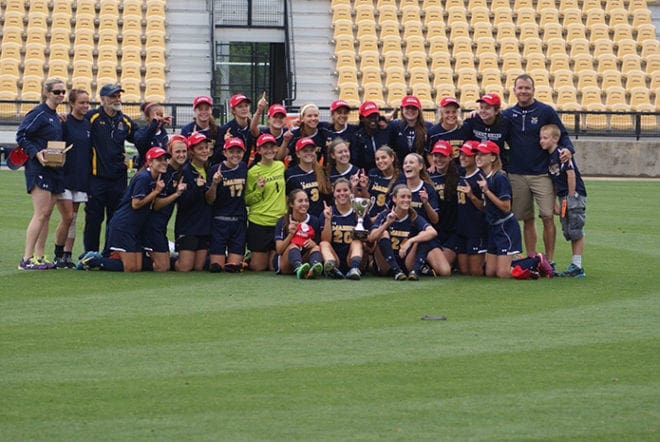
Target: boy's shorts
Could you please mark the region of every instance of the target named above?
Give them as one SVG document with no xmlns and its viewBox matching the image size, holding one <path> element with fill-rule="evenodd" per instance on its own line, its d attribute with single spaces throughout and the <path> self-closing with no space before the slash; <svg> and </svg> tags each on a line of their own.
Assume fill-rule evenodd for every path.
<svg viewBox="0 0 660 442">
<path fill-rule="evenodd" d="M 586 197 L 579 195 L 575 197 L 571 196 L 564 197 L 567 201 L 567 208 L 565 216 L 560 217 L 563 235 L 567 241 L 572 241 L 580 239 L 584 236 L 584 228 L 586 217 Z"/>
</svg>

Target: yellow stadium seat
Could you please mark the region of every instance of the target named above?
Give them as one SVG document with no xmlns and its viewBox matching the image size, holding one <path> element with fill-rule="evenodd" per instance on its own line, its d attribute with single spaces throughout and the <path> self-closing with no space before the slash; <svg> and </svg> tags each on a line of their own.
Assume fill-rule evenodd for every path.
<svg viewBox="0 0 660 442">
<path fill-rule="evenodd" d="M 439 84 L 436 86 L 434 86 L 435 92 L 435 96 L 439 99 L 443 97 L 452 97 L 456 96 L 456 91 L 455 87 L 453 83 L 447 84 Z"/>
<path fill-rule="evenodd" d="M 357 23 L 357 27 L 356 38 L 359 42 L 363 38 L 369 36 L 377 36 L 376 29 L 376 25 L 374 21 L 363 20 L 363 21 Z"/>
<path fill-rule="evenodd" d="M 516 26 L 511 23 L 501 23 L 497 28 L 496 36 L 496 40 L 499 42 L 506 38 L 517 38 L 517 34 Z"/>
<path fill-rule="evenodd" d="M 364 86 L 369 83 L 376 83 L 381 84 L 382 80 L 381 79 L 381 72 L 380 68 L 376 67 L 366 67 L 360 71 L 361 75 L 361 84 L 364 88 Z"/>
<path fill-rule="evenodd" d="M 431 57 L 431 71 L 436 71 L 434 70 L 446 68 L 452 69 L 451 58 L 449 54 L 445 56 Z"/>
<path fill-rule="evenodd" d="M 540 10 L 539 26 L 543 29 L 546 25 L 553 24 L 559 24 L 559 11 L 554 7 L 552 8 L 547 8 Z"/>
<path fill-rule="evenodd" d="M 472 53 L 472 39 L 468 37 L 459 37 L 452 41 L 453 46 L 452 47 L 452 55 L 454 56 L 459 53 L 465 53 L 467 52 Z"/>
<path fill-rule="evenodd" d="M 352 20 L 353 9 L 350 4 L 339 4 L 337 5 L 331 6 L 332 16 L 332 20 Z"/>
<path fill-rule="evenodd" d="M 525 70 L 530 71 L 536 69 L 546 69 L 546 59 L 545 55 L 536 53 L 530 53 L 525 59 Z"/>
<path fill-rule="evenodd" d="M 69 60 L 53 59 L 51 58 L 48 63 L 47 68 L 48 66 L 48 77 L 53 77 L 68 78 L 69 74 Z"/>
<path fill-rule="evenodd" d="M 642 67 L 641 66 L 641 57 L 636 54 L 627 54 L 622 57 L 621 62 L 621 73 L 625 74 L 632 71 L 641 71 Z"/>
<path fill-rule="evenodd" d="M 646 59 L 648 56 L 660 53 L 660 42 L 657 40 L 646 40 L 640 43 L 641 51 L 641 55 L 643 59 Z"/>
<path fill-rule="evenodd" d="M 594 71 L 588 72 L 590 71 L 583 71 L 577 76 L 578 80 L 578 90 L 582 90 L 589 87 L 599 87 L 598 78 L 598 74 Z"/>
<path fill-rule="evenodd" d="M 590 31 L 590 41 L 593 43 L 598 40 L 603 39 L 610 39 L 609 33 L 609 29 L 608 25 L 604 24 L 597 23 L 587 27 Z"/>
<path fill-rule="evenodd" d="M 545 9 L 550 8 L 558 9 L 558 7 L 555 1 L 556 0 L 538 0 L 534 3 L 536 3 L 536 8 L 539 12 Z"/>
<path fill-rule="evenodd" d="M 354 45 L 354 41 L 352 36 L 347 36 L 343 35 L 338 37 L 334 41 L 335 46 L 334 53 L 336 54 L 344 52 L 355 52 Z"/>
<path fill-rule="evenodd" d="M 369 83 L 363 87 L 363 101 L 373 101 L 380 107 L 385 107 L 385 102 L 383 94 L 382 85 L 374 83 Z"/>
<path fill-rule="evenodd" d="M 2 63 L 0 65 L 0 75 L 7 76 L 11 76 L 19 80 L 19 72 L 20 60 L 12 58 L 1 58 Z"/>
<path fill-rule="evenodd" d="M 122 33 L 129 30 L 133 31 L 137 31 L 142 32 L 142 17 L 137 15 L 123 15 L 122 22 Z"/>
<path fill-rule="evenodd" d="M 49 2 L 45 0 L 31 0 L 27 3 L 29 3 L 29 14 L 38 13 L 43 13 L 48 14 L 49 12 Z"/>
<path fill-rule="evenodd" d="M 499 7 L 495 9 L 491 9 L 493 16 L 493 24 L 496 29 L 502 24 L 513 24 L 513 17 L 511 8 L 507 6 L 508 7 Z"/>
<path fill-rule="evenodd" d="M 114 62 L 103 61 L 98 63 L 96 78 L 98 83 L 100 84 L 117 83 L 117 66 L 116 61 Z"/>
<path fill-rule="evenodd" d="M 154 102 L 161 102 L 161 103 L 165 101 L 165 82 L 159 79 L 146 79 L 145 81 L 144 100 Z"/>
<path fill-rule="evenodd" d="M 640 25 L 652 24 L 652 15 L 650 9 L 640 9 L 638 10 L 634 10 L 631 12 L 632 18 L 632 24 L 633 28 L 638 29 Z"/>
<path fill-rule="evenodd" d="M 580 23 L 574 23 L 567 26 L 565 24 L 564 26 L 566 30 L 566 34 L 565 38 L 569 43 L 577 39 L 586 39 L 586 29 L 584 25 Z"/>
<path fill-rule="evenodd" d="M 554 107 L 553 89 L 548 86 L 536 86 L 534 94 L 536 99 L 540 101 L 550 105 Z"/>
<path fill-rule="evenodd" d="M 601 93 L 601 89 L 597 86 L 586 86 L 580 90 L 581 94 L 581 103 L 583 107 L 596 104 L 600 105 L 602 104 Z"/>
<path fill-rule="evenodd" d="M 581 6 L 584 11 L 589 11 L 593 10 L 598 9 L 602 10 L 601 0 L 580 0 Z"/>
<path fill-rule="evenodd" d="M 468 22 L 458 22 L 453 24 L 449 27 L 450 33 L 449 40 L 452 41 L 459 37 L 470 37 L 470 30 Z"/>
<path fill-rule="evenodd" d="M 494 53 L 484 53 L 478 57 L 479 68 L 479 72 L 483 72 L 486 70 L 490 70 L 494 69 L 499 71 L 499 57 Z"/>
<path fill-rule="evenodd" d="M 539 38 L 539 26 L 535 23 L 524 23 L 519 26 L 519 36 L 520 40 L 524 42 L 527 38 Z"/>
<path fill-rule="evenodd" d="M 46 46 L 46 38 L 47 30 L 43 28 L 36 28 L 36 29 L 28 27 L 27 35 L 26 40 L 26 44 L 35 43 Z"/>
<path fill-rule="evenodd" d="M 600 75 L 604 72 L 609 70 L 613 70 L 618 71 L 618 61 L 617 57 L 613 54 L 602 54 L 597 57 L 597 69 Z"/>
<path fill-rule="evenodd" d="M 25 46 L 25 60 L 39 60 L 43 63 L 45 60 L 45 55 L 46 45 L 43 43 L 38 43 L 27 43 Z"/>
<path fill-rule="evenodd" d="M 610 28 L 614 28 L 614 26 L 622 24 L 628 25 L 628 11 L 624 8 L 619 8 L 611 11 L 608 14 L 609 17 L 608 24 Z"/>
<path fill-rule="evenodd" d="M 474 86 L 468 85 L 460 90 L 459 95 L 460 96 L 459 101 L 462 108 L 472 109 L 477 108 L 476 101 L 480 97 L 481 93 L 480 87 L 476 85 Z"/>
<path fill-rule="evenodd" d="M 29 15 L 28 28 L 28 32 L 31 28 L 36 29 L 48 30 L 48 14 L 41 12 L 36 12 L 34 13 L 30 13 Z"/>
<path fill-rule="evenodd" d="M 348 83 L 353 84 L 357 84 L 358 82 L 357 75 L 357 71 L 352 70 L 348 69 L 344 69 L 337 72 L 337 86 L 340 87 L 344 84 Z"/>
<path fill-rule="evenodd" d="M 563 26 L 557 23 L 549 23 L 543 27 L 543 40 L 545 44 L 552 39 L 564 39 L 563 34 Z"/>
<path fill-rule="evenodd" d="M 445 0 L 424 0 L 422 5 L 422 9 L 425 10 L 430 7 L 442 7 L 445 2 Z M 396 0 L 389 0 L 393 2 Z M 380 2 L 382 0 L 379 0 L 379 4 Z"/>
<path fill-rule="evenodd" d="M 511 53 L 507 54 L 503 54 L 501 57 L 502 61 L 502 72 L 506 74 L 511 70 L 514 69 L 517 71 L 522 71 L 521 56 L 517 53 Z"/>
<path fill-rule="evenodd" d="M 522 68 L 518 69 L 514 68 L 512 68 L 505 72 L 503 70 L 505 77 L 505 88 L 510 91 L 513 87 L 516 78 L 520 75 L 525 73 L 525 72 Z"/>
<path fill-rule="evenodd" d="M 426 25 L 426 36 L 428 40 L 438 37 L 446 37 L 446 28 L 444 22 L 431 22 Z"/>
<path fill-rule="evenodd" d="M 570 57 L 573 58 L 579 55 L 586 54 L 590 54 L 590 45 L 589 41 L 585 38 L 578 38 L 569 42 L 570 46 Z"/>
<path fill-rule="evenodd" d="M 425 41 L 423 37 L 410 37 L 405 40 L 405 56 L 410 57 L 414 54 L 423 54 L 425 58 L 426 56 Z"/>
<path fill-rule="evenodd" d="M 513 37 L 508 37 L 510 38 L 505 38 L 499 41 L 499 51 L 501 57 L 505 54 L 511 54 L 509 53 L 519 54 L 519 42 L 517 38 Z"/>
<path fill-rule="evenodd" d="M 368 35 L 370 36 L 365 36 L 359 40 L 358 53 L 373 51 L 378 51 L 379 49 L 378 38 L 374 35 Z"/>
<path fill-rule="evenodd" d="M 638 70 L 640 71 L 632 71 L 628 72 L 625 76 L 625 88 L 629 91 L 636 88 L 641 87 L 647 87 L 647 77 L 644 71 Z"/>
<path fill-rule="evenodd" d="M 23 66 L 23 76 L 43 77 L 44 73 L 44 64 L 43 60 L 25 59 Z"/>
<path fill-rule="evenodd" d="M 470 11 L 470 24 L 474 29 L 475 24 L 480 23 L 490 23 L 490 9 L 486 6 L 474 6 Z"/>
<path fill-rule="evenodd" d="M 474 41 L 476 41 L 482 38 L 487 38 L 493 40 L 492 25 L 486 22 L 484 23 L 476 23 L 473 28 L 473 35 L 472 37 Z"/>
<path fill-rule="evenodd" d="M 570 59 L 567 54 L 557 54 L 550 57 L 550 71 L 554 73 L 556 71 L 570 69 Z"/>
<path fill-rule="evenodd" d="M 387 103 L 389 106 L 394 108 L 399 107 L 402 98 L 407 95 L 408 91 L 406 83 L 393 83 L 387 87 Z"/>
<path fill-rule="evenodd" d="M 596 24 L 607 24 L 605 20 L 605 14 L 604 10 L 600 9 L 590 9 L 592 10 L 587 10 L 585 22 L 586 27 L 589 28 Z"/>
<path fill-rule="evenodd" d="M 146 15 L 166 15 L 166 0 L 147 0 L 147 6 Z M 107 0 L 110 1 L 112 0 Z"/>
<path fill-rule="evenodd" d="M 343 20 L 341 21 L 333 22 L 333 38 L 337 38 L 339 36 L 353 36 L 353 24 L 351 20 Z"/>
<path fill-rule="evenodd" d="M 572 57 L 573 67 L 573 72 L 578 75 L 583 71 L 592 72 L 594 67 L 593 58 L 589 53 L 584 54 L 580 54 Z"/>
<path fill-rule="evenodd" d="M 618 104 L 624 104 L 627 102 L 626 97 L 626 91 L 623 87 L 619 86 L 612 86 L 605 89 L 605 96 L 606 98 L 605 103 L 609 110 L 615 110 L 611 107 Z"/>
<path fill-rule="evenodd" d="M 426 109 L 433 108 L 434 104 L 431 86 L 427 84 L 416 84 L 411 87 L 411 94 L 415 96 L 421 101 L 422 107 Z"/>
<path fill-rule="evenodd" d="M 643 24 L 636 27 L 637 37 L 638 44 L 642 44 L 648 40 L 656 40 L 656 32 L 654 24 Z"/>
<path fill-rule="evenodd" d="M 143 8 L 144 2 L 141 0 L 122 0 L 122 16 L 133 15 L 137 15 L 141 16 Z"/>
<path fill-rule="evenodd" d="M 93 30 L 86 30 L 88 29 L 80 30 L 76 29 L 74 41 L 74 46 L 77 52 L 81 48 L 94 48 L 94 34 Z"/>
<path fill-rule="evenodd" d="M 514 0 L 514 3 L 513 8 L 514 12 L 518 12 L 522 9 L 529 8 L 533 8 L 535 3 L 531 0 Z"/>
<path fill-rule="evenodd" d="M 565 86 L 557 89 L 557 105 L 559 109 L 566 109 L 569 107 L 575 107 L 576 105 L 579 107 L 577 100 L 576 89 L 570 86 Z"/>
<path fill-rule="evenodd" d="M 416 38 L 419 37 L 424 38 L 423 33 L 423 27 L 421 23 L 415 23 L 409 22 L 404 25 L 403 30 L 403 39 L 405 40 L 412 37 Z"/>
<path fill-rule="evenodd" d="M 21 55 L 22 45 L 17 43 L 12 42 L 2 43 L 2 54 L 1 58 L 3 63 L 10 63 L 15 62 L 20 64 L 21 59 Z"/>
<path fill-rule="evenodd" d="M 611 26 L 613 34 L 612 37 L 613 41 L 617 42 L 623 40 L 633 39 L 633 29 L 628 23 L 616 24 L 618 25 Z"/>
<path fill-rule="evenodd" d="M 399 83 L 405 83 L 406 75 L 405 70 L 402 65 L 394 65 L 384 68 L 385 76 L 385 84 L 388 88 L 390 84 Z"/>
<path fill-rule="evenodd" d="M 600 87 L 604 90 L 609 88 L 616 87 L 621 87 L 621 74 L 617 71 L 612 70 L 608 70 L 601 73 L 601 78 L 602 78 Z"/>
<path fill-rule="evenodd" d="M 467 23 L 467 12 L 464 5 L 458 5 L 456 6 L 447 7 L 446 11 L 447 13 L 446 23 L 450 27 L 457 23 Z"/>
<path fill-rule="evenodd" d="M 444 57 L 445 55 L 450 53 L 449 48 L 448 39 L 445 37 L 433 37 L 432 39 L 428 39 L 429 44 L 428 55 L 432 58 L 440 56 Z"/>
<path fill-rule="evenodd" d="M 553 78 L 553 89 L 558 90 L 563 87 L 570 87 L 574 88 L 574 84 L 573 82 L 574 76 L 572 71 L 568 70 L 558 70 L 552 74 Z"/>
<path fill-rule="evenodd" d="M 86 14 L 89 15 L 96 15 L 96 0 L 76 0 L 75 5 L 76 3 L 76 15 Z"/>
<path fill-rule="evenodd" d="M 355 56 L 354 52 L 347 52 L 341 53 L 336 55 L 336 69 L 340 69 L 349 67 L 355 69 L 356 67 Z"/>
<path fill-rule="evenodd" d="M 536 10 L 532 7 L 523 7 L 516 11 L 516 23 L 519 27 L 523 24 L 527 23 L 531 23 L 536 24 Z"/>
<path fill-rule="evenodd" d="M 481 85 L 484 90 L 491 88 L 495 86 L 502 87 L 502 81 L 501 72 L 497 69 L 487 69 L 479 73 L 481 76 Z"/>
<path fill-rule="evenodd" d="M 51 30 L 57 30 L 55 29 L 65 30 L 70 33 L 71 27 L 71 15 L 64 13 L 53 13 L 51 17 Z"/>
<path fill-rule="evenodd" d="M 4 26 L 8 27 L 21 28 L 21 30 L 24 26 L 23 20 L 25 15 L 24 12 L 12 11 L 6 11 L 4 18 Z"/>
<path fill-rule="evenodd" d="M 360 62 L 360 71 L 367 69 L 370 67 L 380 68 L 380 56 L 378 52 L 372 52 L 367 52 L 359 54 Z"/>
<path fill-rule="evenodd" d="M 395 52 L 386 53 L 383 58 L 383 71 L 386 72 L 390 69 L 394 68 L 395 69 L 403 69 L 404 64 L 403 61 L 404 60 L 403 55 L 401 51 Z"/>
<path fill-rule="evenodd" d="M 650 104 L 650 90 L 645 87 L 639 87 L 630 90 L 630 104 L 633 110 L 639 111 Z"/>
<path fill-rule="evenodd" d="M 407 22 L 421 23 L 420 9 L 418 4 L 408 4 L 410 5 L 400 6 L 401 19 L 401 23 L 405 25 Z M 373 4 L 369 8 L 373 9 Z"/>
<path fill-rule="evenodd" d="M 626 4 L 627 3 L 622 0 L 605 0 L 605 4 L 604 9 L 608 14 L 611 14 L 611 11 L 616 9 L 623 8 L 625 9 Z"/>
<path fill-rule="evenodd" d="M 583 25 L 583 17 L 582 10 L 578 8 L 567 8 L 562 10 L 562 16 L 563 18 L 562 23 L 565 28 L 572 24 L 578 24 Z"/>
<path fill-rule="evenodd" d="M 566 41 L 562 38 L 552 38 L 546 42 L 546 56 L 551 57 L 557 54 L 567 55 Z"/>
<path fill-rule="evenodd" d="M 75 17 L 75 32 L 82 31 L 94 32 L 95 28 L 95 15 L 82 14 L 78 13 Z"/>
<path fill-rule="evenodd" d="M 655 72 L 660 72 L 660 54 L 656 53 L 648 56 L 645 59 L 645 70 L 647 74 L 651 74 Z"/>
<path fill-rule="evenodd" d="M 575 8 L 579 7 L 579 5 L 578 0 L 560 0 L 559 5 L 559 10 L 562 11 L 568 8 Z"/>
<path fill-rule="evenodd" d="M 116 34 L 118 31 L 118 16 L 109 14 L 103 14 L 105 15 L 100 15 L 98 19 L 99 23 L 98 28 L 99 31 L 114 31 Z"/>
<path fill-rule="evenodd" d="M 606 38 L 602 38 L 604 39 L 599 39 L 593 42 L 593 55 L 597 58 L 602 55 L 613 55 L 613 42 Z"/>
<path fill-rule="evenodd" d="M 454 60 L 454 67 L 455 71 L 462 69 L 468 68 L 474 70 L 475 66 L 474 65 L 474 57 L 471 52 L 467 53 L 459 53 L 455 55 Z"/>
<path fill-rule="evenodd" d="M 490 6 L 492 11 L 497 10 L 495 9 L 506 7 L 511 9 L 512 8 L 510 2 L 510 0 L 491 0 L 490 2 Z"/>
<path fill-rule="evenodd" d="M 22 46 L 23 42 L 23 36 L 22 38 L 23 28 L 5 27 L 2 30 L 2 45 L 8 44 L 12 44 Z"/>
<path fill-rule="evenodd" d="M 433 80 L 434 84 L 443 84 L 454 83 L 454 71 L 452 68 L 448 68 L 439 68 L 432 70 L 433 76 Z"/>
<path fill-rule="evenodd" d="M 527 58 L 530 54 L 543 54 L 543 41 L 539 38 L 529 38 L 523 41 L 523 58 Z"/>
<path fill-rule="evenodd" d="M 424 10 L 424 24 L 428 26 L 429 22 L 430 23 L 444 22 L 444 11 L 441 5 L 434 7 L 429 7 Z"/>
<path fill-rule="evenodd" d="M 456 86 L 459 91 L 463 90 L 467 86 L 473 86 L 478 85 L 478 76 L 475 70 L 469 69 L 462 69 L 457 72 L 458 77 L 457 78 Z"/>
<path fill-rule="evenodd" d="M 543 86 L 544 87 L 550 87 L 550 75 L 546 69 L 527 69 L 527 73 L 534 79 L 535 87 Z"/>
<path fill-rule="evenodd" d="M 468 11 L 472 11 L 476 8 L 481 8 L 488 7 L 488 3 L 487 0 L 468 0 L 468 4 L 467 7 Z"/>
</svg>

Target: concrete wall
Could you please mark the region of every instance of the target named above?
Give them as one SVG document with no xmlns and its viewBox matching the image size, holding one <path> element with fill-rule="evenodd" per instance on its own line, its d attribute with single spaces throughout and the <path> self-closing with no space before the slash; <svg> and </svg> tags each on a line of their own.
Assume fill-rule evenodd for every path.
<svg viewBox="0 0 660 442">
<path fill-rule="evenodd" d="M 600 138 L 581 138 L 573 141 L 576 148 L 575 159 L 582 174 L 586 176 L 610 176 L 633 177 L 660 177 L 660 139 L 643 139 L 639 141 L 624 139 Z"/>
</svg>

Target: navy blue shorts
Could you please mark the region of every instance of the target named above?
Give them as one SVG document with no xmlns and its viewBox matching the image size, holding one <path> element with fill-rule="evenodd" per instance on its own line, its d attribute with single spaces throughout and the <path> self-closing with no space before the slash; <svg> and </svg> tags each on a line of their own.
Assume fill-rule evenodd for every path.
<svg viewBox="0 0 660 442">
<path fill-rule="evenodd" d="M 486 253 L 487 249 L 487 238 L 473 238 L 462 236 L 457 236 L 459 244 L 458 245 L 458 254 L 464 254 L 473 255 Z"/>
<path fill-rule="evenodd" d="M 143 248 L 146 250 L 159 253 L 169 253 L 169 243 L 166 234 L 163 232 L 152 229 L 148 229 L 148 231 L 142 233 L 142 240 Z"/>
<path fill-rule="evenodd" d="M 499 224 L 489 226 L 488 246 L 487 253 L 489 254 L 501 256 L 506 255 L 513 255 L 522 252 L 521 231 L 517 220 L 514 215 L 505 221 Z"/>
<path fill-rule="evenodd" d="M 65 189 L 63 180 L 53 178 L 47 174 L 31 174 L 26 173 L 25 177 L 27 193 L 31 193 L 32 190 L 35 186 L 50 192 L 54 194 L 58 194 L 63 193 Z"/>
<path fill-rule="evenodd" d="M 121 252 L 135 253 L 143 251 L 137 234 L 122 231 L 115 229 L 109 229 L 107 245 L 110 250 Z"/>
<path fill-rule="evenodd" d="M 445 250 L 450 250 L 456 253 L 458 253 L 459 249 L 460 241 L 457 234 L 456 233 L 452 233 L 449 237 L 444 240 L 440 242 L 440 247 Z"/>
<path fill-rule="evenodd" d="M 207 235 L 182 235 L 176 238 L 175 247 L 176 245 L 176 251 L 191 251 L 208 250 L 210 241 L 210 237 Z"/>
<path fill-rule="evenodd" d="M 224 255 L 227 253 L 243 255 L 245 251 L 247 232 L 246 220 L 238 220 L 232 221 L 213 218 L 211 225 L 211 238 L 209 250 L 209 254 L 214 255 Z"/>
</svg>

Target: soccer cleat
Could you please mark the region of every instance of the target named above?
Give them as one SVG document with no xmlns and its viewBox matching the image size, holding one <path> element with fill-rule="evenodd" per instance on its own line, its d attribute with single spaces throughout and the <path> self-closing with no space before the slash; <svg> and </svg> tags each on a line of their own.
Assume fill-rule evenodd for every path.
<svg viewBox="0 0 660 442">
<path fill-rule="evenodd" d="M 335 262 L 331 261 L 326 261 L 324 264 L 324 273 L 327 278 L 336 279 L 344 279 L 344 275 L 337 267 Z"/>
<path fill-rule="evenodd" d="M 361 278 L 361 273 L 359 269 L 357 268 L 351 268 L 348 272 L 346 276 L 348 279 L 353 280 L 360 280 Z"/>
<path fill-rule="evenodd" d="M 34 258 L 32 257 L 27 259 L 23 259 L 19 262 L 18 269 L 21 270 L 47 270 L 47 267 Z"/>
<path fill-rule="evenodd" d="M 310 265 L 307 263 L 300 264 L 294 271 L 297 279 L 307 279 L 307 276 L 310 269 Z"/>
<path fill-rule="evenodd" d="M 99 259 L 103 257 L 99 252 L 93 251 L 87 251 L 80 260 L 76 267 L 77 270 L 88 270 L 93 267 L 92 262 L 95 259 Z"/>
<path fill-rule="evenodd" d="M 241 263 L 226 263 L 224 267 L 224 271 L 228 273 L 239 273 L 243 271 L 243 264 Z"/>
<path fill-rule="evenodd" d="M 38 259 L 38 262 L 44 266 L 47 270 L 56 268 L 56 264 L 50 261 L 44 256 L 42 256 L 42 257 Z"/>
<path fill-rule="evenodd" d="M 75 268 L 75 264 L 72 260 L 71 256 L 68 256 L 68 255 L 64 257 L 65 267 L 69 269 Z"/>
<path fill-rule="evenodd" d="M 552 278 L 554 275 L 554 269 L 542 253 L 539 253 L 536 255 L 539 259 L 539 263 L 537 267 L 538 272 L 541 277 Z"/>
<path fill-rule="evenodd" d="M 319 277 L 322 275 L 324 268 L 322 263 L 319 262 L 315 262 L 311 267 L 307 275 L 307 279 L 314 279 Z"/>
<path fill-rule="evenodd" d="M 395 273 L 394 278 L 395 280 L 399 281 L 403 281 L 408 279 L 408 278 L 404 272 L 400 270 L 399 270 Z"/>
<path fill-rule="evenodd" d="M 435 277 L 437 276 L 433 268 L 426 264 L 424 264 L 420 270 L 420 274 L 426 276 L 430 276 Z"/>
<path fill-rule="evenodd" d="M 411 281 L 418 281 L 419 279 L 419 277 L 416 271 L 415 270 L 411 270 L 408 275 L 408 280 Z"/>
<path fill-rule="evenodd" d="M 67 264 L 65 258 L 63 257 L 56 257 L 54 261 L 55 267 L 58 269 L 62 269 L 67 268 Z"/>
<path fill-rule="evenodd" d="M 568 266 L 568 267 L 566 271 L 562 273 L 561 274 L 562 277 L 585 278 L 586 274 L 583 268 L 579 267 L 572 263 Z"/>
<path fill-rule="evenodd" d="M 223 271 L 223 269 L 221 265 L 217 263 L 210 263 L 208 269 L 210 273 L 219 273 Z"/>
</svg>

